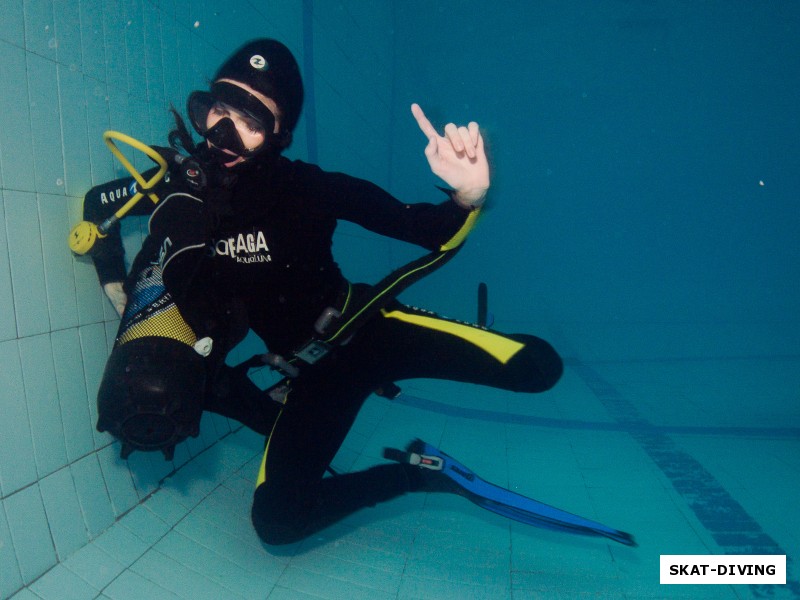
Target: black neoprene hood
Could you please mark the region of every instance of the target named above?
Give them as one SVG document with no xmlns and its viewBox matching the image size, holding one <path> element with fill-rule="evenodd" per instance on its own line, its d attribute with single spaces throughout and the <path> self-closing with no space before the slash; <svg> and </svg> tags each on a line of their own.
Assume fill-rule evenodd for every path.
<svg viewBox="0 0 800 600">
<path fill-rule="evenodd" d="M 294 130 L 301 112 L 304 95 L 304 90 L 299 67 L 290 50 L 278 40 L 263 38 L 250 41 L 241 47 L 224 62 L 213 77 L 215 82 L 221 79 L 229 79 L 244 83 L 264 95 L 274 100 L 280 109 L 281 132 L 290 132 Z"/>
</svg>

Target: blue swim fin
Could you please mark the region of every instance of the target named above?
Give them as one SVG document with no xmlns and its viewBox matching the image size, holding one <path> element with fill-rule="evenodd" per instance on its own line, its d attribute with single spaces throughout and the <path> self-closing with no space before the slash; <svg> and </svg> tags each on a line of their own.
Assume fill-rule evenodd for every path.
<svg viewBox="0 0 800 600">
<path fill-rule="evenodd" d="M 632 546 L 637 545 L 632 535 L 553 507 L 497 486 L 482 479 L 469 469 L 445 453 L 421 440 L 416 440 L 410 444 L 405 452 L 393 449 L 385 449 L 384 456 L 389 459 L 414 465 L 441 474 L 457 485 L 449 487 L 452 491 L 465 497 L 477 505 L 508 518 L 531 525 L 548 529 L 586 535 L 605 537 L 625 545 Z"/>
</svg>

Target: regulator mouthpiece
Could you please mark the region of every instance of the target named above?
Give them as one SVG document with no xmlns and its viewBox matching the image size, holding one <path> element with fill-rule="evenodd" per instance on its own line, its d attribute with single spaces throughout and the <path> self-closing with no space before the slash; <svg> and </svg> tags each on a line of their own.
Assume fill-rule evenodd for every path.
<svg viewBox="0 0 800 600">
<path fill-rule="evenodd" d="M 73 227 L 69 235 L 68 242 L 69 247 L 72 252 L 78 255 L 85 255 L 91 252 L 97 240 L 97 239 L 105 237 L 96 224 L 88 221 L 82 221 Z"/>
</svg>

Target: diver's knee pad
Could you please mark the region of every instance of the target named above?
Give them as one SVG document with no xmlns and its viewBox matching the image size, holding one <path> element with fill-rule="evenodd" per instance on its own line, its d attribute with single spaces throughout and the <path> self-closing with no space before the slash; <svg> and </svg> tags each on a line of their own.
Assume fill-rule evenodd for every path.
<svg viewBox="0 0 800 600">
<path fill-rule="evenodd" d="M 160 268 L 152 264 L 137 274 L 116 339 L 115 346 L 107 363 L 98 394 L 98 431 L 107 431 L 122 442 L 121 456 L 124 460 L 135 450 L 163 452 L 166 459 L 171 460 L 176 444 L 190 436 L 197 437 L 204 403 L 207 367 L 205 361 L 211 347 L 210 339 L 197 340 L 195 333 L 183 318 L 170 294 L 164 288 Z"/>
</svg>

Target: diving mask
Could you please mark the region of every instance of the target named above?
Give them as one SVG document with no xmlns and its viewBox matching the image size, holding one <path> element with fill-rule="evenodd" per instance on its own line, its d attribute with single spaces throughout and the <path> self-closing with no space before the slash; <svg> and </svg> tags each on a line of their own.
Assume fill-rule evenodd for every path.
<svg viewBox="0 0 800 600">
<path fill-rule="evenodd" d="M 265 149 L 273 135 L 276 119 L 275 115 L 255 96 L 236 85 L 226 82 L 217 82 L 211 85 L 210 92 L 196 91 L 189 96 L 187 105 L 189 117 L 195 130 L 215 147 L 245 158 L 250 158 Z M 234 120 L 238 121 L 242 127 L 263 132 L 262 140 L 255 146 L 244 140 Z M 208 127 L 209 115 L 213 112 L 220 117 L 211 127 Z"/>
</svg>

